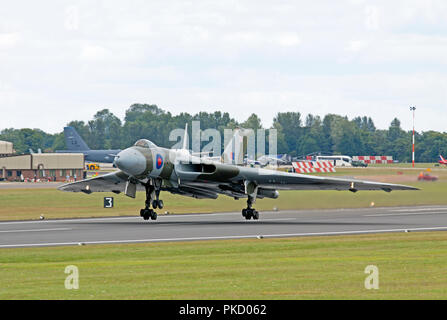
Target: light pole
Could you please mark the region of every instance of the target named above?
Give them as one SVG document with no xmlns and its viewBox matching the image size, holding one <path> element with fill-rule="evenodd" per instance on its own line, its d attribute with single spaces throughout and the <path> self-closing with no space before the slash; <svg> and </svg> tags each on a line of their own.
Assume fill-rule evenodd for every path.
<svg viewBox="0 0 447 320">
<path fill-rule="evenodd" d="M 415 166 L 415 113 L 416 107 L 410 107 L 410 111 L 414 112 L 413 113 L 413 129 L 412 146 L 412 163 L 413 169 Z"/>
</svg>

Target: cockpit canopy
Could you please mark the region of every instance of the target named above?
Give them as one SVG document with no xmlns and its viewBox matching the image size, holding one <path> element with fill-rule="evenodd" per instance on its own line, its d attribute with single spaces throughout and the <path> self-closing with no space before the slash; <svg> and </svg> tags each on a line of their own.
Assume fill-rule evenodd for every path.
<svg viewBox="0 0 447 320">
<path fill-rule="evenodd" d="M 157 146 L 152 142 L 146 139 L 140 139 L 133 145 L 136 146 L 142 147 L 145 148 L 156 148 Z"/>
</svg>

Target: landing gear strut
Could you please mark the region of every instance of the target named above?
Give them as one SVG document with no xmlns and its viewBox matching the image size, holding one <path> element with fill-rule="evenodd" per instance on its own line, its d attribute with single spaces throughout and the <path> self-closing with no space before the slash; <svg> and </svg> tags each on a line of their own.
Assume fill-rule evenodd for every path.
<svg viewBox="0 0 447 320">
<path fill-rule="evenodd" d="M 153 209 L 161 209 L 164 207 L 163 201 L 159 199 L 161 184 L 158 180 L 151 180 L 145 185 L 146 195 L 145 208 L 140 210 L 140 216 L 145 220 L 157 220 L 157 214 Z M 152 205 L 152 210 L 150 207 Z"/>
</svg>

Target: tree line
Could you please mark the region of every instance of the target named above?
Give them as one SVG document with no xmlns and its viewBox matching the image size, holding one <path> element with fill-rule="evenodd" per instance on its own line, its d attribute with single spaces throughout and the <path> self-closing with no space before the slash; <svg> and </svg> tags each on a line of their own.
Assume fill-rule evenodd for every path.
<svg viewBox="0 0 447 320">
<path fill-rule="evenodd" d="M 310 114 L 304 116 L 299 112 L 280 112 L 274 118 L 272 128 L 277 129 L 277 145 L 278 153 L 286 153 L 292 156 L 301 157 L 312 153 L 354 155 L 388 155 L 401 162 L 411 162 L 411 151 L 412 131 L 402 130 L 400 121 L 396 118 L 392 120 L 388 129 L 378 130 L 370 117 L 357 117 L 351 120 L 345 116 L 329 114 L 322 117 Z M 107 109 L 99 110 L 89 122 L 75 120 L 66 124 L 75 128 L 91 149 L 125 149 L 141 138 L 149 139 L 159 146 L 170 147 L 176 142 L 169 141 L 169 133 L 174 129 L 181 128 L 195 120 L 199 120 L 201 129 L 213 128 L 219 130 L 224 138 L 224 129 L 228 128 L 233 129 L 237 127 L 250 128 L 255 130 L 263 128 L 261 121 L 257 115 L 253 113 L 245 122 L 238 122 L 226 112 L 200 112 L 196 114 L 183 113 L 173 115 L 155 105 L 143 104 L 134 104 L 126 110 L 124 121 L 122 121 Z M 11 141 L 18 154 L 28 153 L 30 148 L 35 151 L 40 148 L 45 152 L 52 152 L 65 149 L 65 141 L 63 133 L 49 134 L 39 129 L 18 129 L 8 128 L 0 131 L 0 140 Z M 435 162 L 440 154 L 447 154 L 447 133 L 432 131 L 416 133 L 416 162 Z"/>
</svg>

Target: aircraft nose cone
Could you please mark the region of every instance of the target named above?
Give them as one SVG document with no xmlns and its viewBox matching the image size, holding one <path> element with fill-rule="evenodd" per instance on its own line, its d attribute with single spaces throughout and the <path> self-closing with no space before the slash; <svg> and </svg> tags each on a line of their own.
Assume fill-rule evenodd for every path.
<svg viewBox="0 0 447 320">
<path fill-rule="evenodd" d="M 115 165 L 121 170 L 126 173 L 130 175 L 135 176 L 143 174 L 146 169 L 146 158 L 138 151 L 134 149 L 130 148 L 122 151 L 116 156 L 115 161 Z"/>
</svg>

